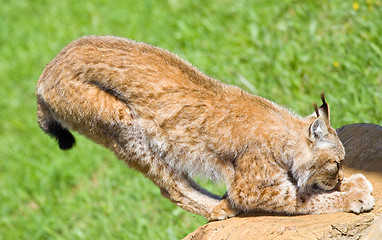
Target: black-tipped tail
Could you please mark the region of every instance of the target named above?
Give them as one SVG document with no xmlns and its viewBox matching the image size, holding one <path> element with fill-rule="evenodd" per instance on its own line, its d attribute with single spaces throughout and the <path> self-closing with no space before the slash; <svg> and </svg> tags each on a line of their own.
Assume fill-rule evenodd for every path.
<svg viewBox="0 0 382 240">
<path fill-rule="evenodd" d="M 48 124 L 48 125 L 47 129 L 44 129 L 46 133 L 56 139 L 58 143 L 61 150 L 68 150 L 72 148 L 75 144 L 75 140 L 74 136 L 70 133 L 70 131 L 62 127 L 58 122 L 53 121 Z"/>
</svg>

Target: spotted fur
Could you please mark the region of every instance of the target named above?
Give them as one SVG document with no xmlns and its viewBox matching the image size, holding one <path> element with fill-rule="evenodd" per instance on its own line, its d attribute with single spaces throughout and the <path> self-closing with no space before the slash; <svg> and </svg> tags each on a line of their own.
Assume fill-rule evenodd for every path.
<svg viewBox="0 0 382 240">
<path fill-rule="evenodd" d="M 103 37 L 92 36 L 79 39 L 65 47 L 45 68 L 37 84 L 38 121 L 41 128 L 58 140 L 61 149 L 71 149 L 75 141 L 69 130 L 77 131 L 114 152 L 116 156 L 149 178 L 160 188 L 162 195 L 187 211 L 201 215 L 211 220 L 222 219 L 235 215 L 242 211 L 260 210 L 291 214 L 303 214 L 345 211 L 361 212 L 372 209 L 374 203 L 369 182 L 361 175 L 343 180 L 340 166 L 344 156 L 344 149 L 334 129 L 330 126 L 329 109 L 324 97 L 322 106 L 315 109 L 315 113 L 304 118 L 264 98 L 250 94 L 236 87 L 224 84 L 207 76 L 174 54 L 147 44 L 121 38 L 107 36 Z M 218 181 L 224 181 L 227 186 L 227 194 L 222 198 L 206 191 L 191 179 L 196 175 L 202 175 Z"/>
</svg>

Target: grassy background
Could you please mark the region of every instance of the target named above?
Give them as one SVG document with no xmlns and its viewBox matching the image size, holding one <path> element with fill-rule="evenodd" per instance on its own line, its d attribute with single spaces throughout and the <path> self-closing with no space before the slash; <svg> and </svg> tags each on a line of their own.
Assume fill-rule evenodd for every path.
<svg viewBox="0 0 382 240">
<path fill-rule="evenodd" d="M 0 239 L 179 239 L 206 222 L 202 217 L 193 215 L 182 210 L 161 197 L 159 191 L 149 180 L 127 168 L 108 151 L 79 136 L 76 148 L 67 152 L 60 152 L 54 141 L 41 132 L 36 123 L 35 84 L 44 67 L 58 51 L 71 41 L 85 35 L 116 35 L 150 43 L 175 52 L 208 74 L 225 82 L 237 85 L 253 93 L 261 95 L 291 108 L 301 115 L 312 113 L 312 102 L 319 101 L 319 95 L 324 90 L 331 105 L 332 123 L 334 127 L 357 122 L 370 122 L 382 125 L 382 0 L 372 0 L 355 2 L 338 0 L 326 1 L 259 1 L 241 0 L 191 1 L 169 0 L 133 1 L 129 0 L 107 1 L 0 0 L 0 117 L 2 121 L 0 125 Z"/>
</svg>

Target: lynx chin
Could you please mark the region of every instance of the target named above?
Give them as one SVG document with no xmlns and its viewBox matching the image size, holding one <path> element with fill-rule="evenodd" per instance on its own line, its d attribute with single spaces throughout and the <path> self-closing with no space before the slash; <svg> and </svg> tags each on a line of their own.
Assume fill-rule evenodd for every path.
<svg viewBox="0 0 382 240">
<path fill-rule="evenodd" d="M 69 130 L 75 131 L 113 151 L 118 158 L 150 179 L 158 186 L 163 196 L 187 211 L 201 215 L 210 220 L 218 220 L 234 216 L 243 211 L 259 210 L 284 214 L 317 214 L 343 211 L 359 213 L 373 209 L 372 184 L 361 174 L 343 178 L 341 166 L 344 155 L 344 148 L 330 122 L 329 107 L 322 94 L 322 106 L 315 105 L 313 115 L 301 117 L 285 108 L 259 96 L 252 95 L 237 87 L 224 84 L 202 73 L 186 61 L 167 51 L 144 43 L 111 36 L 84 37 L 69 44 L 46 66 L 37 84 L 37 105 L 38 123 L 43 130 L 57 140 L 62 150 L 70 149 L 76 141 Z M 226 183 L 227 191 L 223 198 L 208 192 L 192 180 L 196 174 Z"/>
</svg>

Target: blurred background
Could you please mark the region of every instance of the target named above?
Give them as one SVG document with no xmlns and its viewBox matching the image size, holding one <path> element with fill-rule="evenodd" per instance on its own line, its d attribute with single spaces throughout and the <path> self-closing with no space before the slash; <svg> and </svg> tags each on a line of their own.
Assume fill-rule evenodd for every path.
<svg viewBox="0 0 382 240">
<path fill-rule="evenodd" d="M 109 1 L 101 0 L 78 1 L 72 0 L 55 1 L 51 0 L 0 0 L 0 218 L 0 239 L 180 239 L 207 221 L 203 218 L 186 212 L 161 197 L 159 189 L 146 178 L 126 167 L 107 150 L 76 134 L 78 144 L 73 150 L 65 152 L 59 150 L 56 143 L 41 131 L 36 122 L 36 107 L 35 90 L 36 82 L 45 66 L 65 45 L 84 35 L 115 35 L 149 43 L 174 52 L 191 63 L 205 73 L 227 83 L 237 85 L 249 92 L 265 97 L 290 108 L 302 116 L 313 112 L 312 102 L 320 102 L 320 95 L 323 90 L 331 107 L 332 125 L 336 128 L 346 124 L 365 122 L 382 125 L 382 0 L 349 1 L 335 0 L 328 1 L 270 0 L 265 1 L 239 0 L 232 1 L 222 0 L 207 1 L 155 0 L 142 1 L 122 0 Z M 207 183 L 207 188 L 219 193 L 224 192 L 224 188 Z"/>
</svg>

